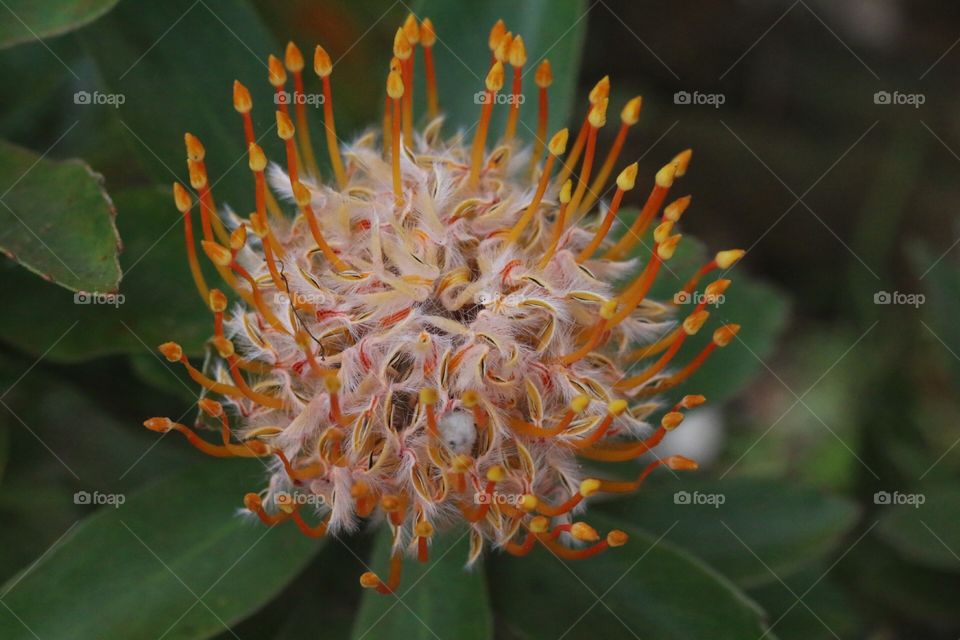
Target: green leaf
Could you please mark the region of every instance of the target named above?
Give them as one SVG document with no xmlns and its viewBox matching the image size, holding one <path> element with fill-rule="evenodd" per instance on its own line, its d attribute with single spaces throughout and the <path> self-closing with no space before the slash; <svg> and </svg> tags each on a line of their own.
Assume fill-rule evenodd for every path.
<svg viewBox="0 0 960 640">
<path fill-rule="evenodd" d="M 353 629 L 352 637 L 356 639 L 374 640 L 399 638 L 412 639 L 456 638 L 460 640 L 476 640 L 492 638 L 491 617 L 482 566 L 468 570 L 464 568 L 468 551 L 468 534 L 464 531 L 450 531 L 436 537 L 430 551 L 430 561 L 424 564 L 405 558 L 403 580 L 395 595 L 383 595 L 369 589 L 365 592 Z M 388 574 L 391 539 L 385 528 L 377 539 L 371 566 L 384 580 Z"/>
<path fill-rule="evenodd" d="M 863 637 L 863 623 L 849 593 L 835 580 L 830 567 L 817 564 L 797 574 L 755 589 L 749 592 L 765 609 L 774 631 L 781 640 L 834 640 L 838 637 L 843 638 Z"/>
<path fill-rule="evenodd" d="M 509 0 L 488 0 L 484 2 L 453 3 L 442 0 L 424 0 L 415 7 L 416 16 L 432 18 L 437 34 L 437 42 L 434 48 L 437 65 L 437 82 L 441 109 L 454 127 L 471 128 L 479 120 L 480 106 L 474 96 L 484 90 L 484 80 L 490 67 L 489 30 L 501 17 L 510 31 L 523 36 L 528 56 L 527 64 L 524 68 L 524 102 L 520 110 L 522 123 L 516 131 L 519 138 L 532 141 L 537 128 L 537 88 L 533 81 L 536 67 L 544 57 L 549 58 L 553 69 L 554 81 L 549 90 L 550 109 L 547 135 L 564 127 L 571 126 L 576 136 L 576 123 L 571 122 L 583 41 L 585 36 L 587 4 L 584 0 L 576 0 L 560 3 L 549 0 L 527 0 L 520 2 Z M 496 124 L 490 129 L 494 132 L 500 131 L 508 108 L 502 106 L 494 110 Z M 507 68 L 505 87 L 509 88 L 513 72 Z"/>
<path fill-rule="evenodd" d="M 540 546 L 527 558 L 502 558 L 493 563 L 491 582 L 496 611 L 504 626 L 519 638 L 565 637 L 570 639 L 639 637 L 645 640 L 740 640 L 760 637 L 764 630 L 760 609 L 732 584 L 696 559 L 636 527 L 605 516 L 591 515 L 590 521 L 602 534 L 617 527 L 631 535 L 628 543 L 585 560 L 564 562 Z"/>
<path fill-rule="evenodd" d="M 206 163 L 218 205 L 228 203 L 245 215 L 253 204 L 253 184 L 245 158 L 246 146 L 240 116 L 232 109 L 232 83 L 236 79 L 244 83 L 253 94 L 256 131 L 269 157 L 282 158 L 282 145 L 274 132 L 275 105 L 267 78 L 266 60 L 270 53 L 283 53 L 246 0 L 223 0 L 216 3 L 172 0 L 152 3 L 124 2 L 106 17 L 80 33 L 81 40 L 94 59 L 108 88 L 126 98 L 116 113 L 128 135 L 130 149 L 140 156 L 154 178 L 168 185 L 173 179 L 187 180 L 183 134 L 188 131 L 200 137 L 207 149 Z"/>
<path fill-rule="evenodd" d="M 4 16 L 0 24 L 0 48 L 11 46 L 19 43 L 54 37 L 69 32 L 97 19 L 115 6 L 119 0 L 47 0 L 41 3 L 30 0 L 5 0 L 4 5 Z"/>
<path fill-rule="evenodd" d="M 164 638 L 204 639 L 245 617 L 264 604 L 303 568 L 320 544 L 304 537 L 292 526 L 266 527 L 236 515 L 245 490 L 262 485 L 263 468 L 257 463 L 210 460 L 131 495 L 120 508 L 102 508 L 86 519 L 27 571 L 5 584 L 3 601 L 8 606 L 0 612 L 0 636 L 7 638 L 85 638 Z"/>
<path fill-rule="evenodd" d="M 920 333 L 935 346 L 934 351 L 943 357 L 939 358 L 951 368 L 955 380 L 960 381 L 960 362 L 955 355 L 960 353 L 960 333 L 956 319 L 960 313 L 960 268 L 953 257 L 949 255 L 938 256 L 926 247 L 914 246 L 909 253 L 914 267 L 914 271 L 921 279 L 927 297 L 922 307 L 922 313 L 927 325 Z"/>
<path fill-rule="evenodd" d="M 881 517 L 877 531 L 879 536 L 898 551 L 907 559 L 938 570 L 960 572 L 960 490 L 952 486 L 931 487 L 920 493 L 903 494 L 887 492 L 893 502 L 899 495 L 916 498 L 912 503 L 890 504 Z"/>
<path fill-rule="evenodd" d="M 190 277 L 180 219 L 167 193 L 151 189 L 117 193 L 118 222 L 125 241 L 121 262 L 128 273 L 115 304 L 75 303 L 74 295 L 12 269 L 3 274 L 4 286 L 10 293 L 5 311 L 8 331 L 3 337 L 17 347 L 38 355 L 46 352 L 46 360 L 73 362 L 114 353 L 128 353 L 155 356 L 157 344 L 176 339 L 190 353 L 198 353 L 204 341 L 212 332 L 211 318 Z M 157 365 L 166 368 L 172 383 L 177 384 L 178 369 L 165 361 Z M 43 310 L 47 321 L 37 322 L 37 309 Z M 184 383 L 192 390 L 193 383 Z"/>
<path fill-rule="evenodd" d="M 0 249 L 11 258 L 45 279 L 75 291 L 112 292 L 117 289 L 121 275 L 118 259 L 119 239 L 113 220 L 114 212 L 111 201 L 101 186 L 102 178 L 79 160 L 56 161 L 48 160 L 27 150 L 0 140 L 0 229 Z"/>
<path fill-rule="evenodd" d="M 856 506 L 847 500 L 822 494 L 815 489 L 783 481 L 748 477 L 736 477 L 722 480 L 670 478 L 666 487 L 645 490 L 639 494 L 601 507 L 616 513 L 622 519 L 657 535 L 666 534 L 666 539 L 698 556 L 726 576 L 743 586 L 762 584 L 786 577 L 830 552 L 855 523 L 858 513 Z"/>
</svg>

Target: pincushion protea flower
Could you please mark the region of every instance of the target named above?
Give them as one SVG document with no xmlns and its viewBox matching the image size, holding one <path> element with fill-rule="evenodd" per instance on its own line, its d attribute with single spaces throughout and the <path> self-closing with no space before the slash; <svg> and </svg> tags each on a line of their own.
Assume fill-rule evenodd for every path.
<svg viewBox="0 0 960 640">
<path fill-rule="evenodd" d="M 647 455 L 705 397 L 689 394 L 670 404 L 661 395 L 688 379 L 714 349 L 729 344 L 739 327 L 719 326 L 699 355 L 680 369 L 667 370 L 678 349 L 708 321 L 706 308 L 730 283 L 722 278 L 706 286 L 692 312 L 679 319 L 675 305 L 646 298 L 659 271 L 681 241 L 674 228 L 690 202 L 687 196 L 663 206 L 672 184 L 687 171 L 692 152 L 683 151 L 658 171 L 651 192 L 629 230 L 615 243 L 606 237 L 637 179 L 636 162 L 620 171 L 610 203 L 600 200 L 629 130 L 639 119 L 640 97 L 625 104 L 616 141 L 595 173 L 598 131 L 607 120 L 609 81 L 604 77 L 591 92 L 589 113 L 568 152 L 568 131 L 546 136 L 550 63 L 543 59 L 534 74 L 539 91 L 539 129 L 531 149 L 516 138 L 526 54 L 523 39 L 498 22 L 490 34 L 491 62 L 473 142 L 442 138 L 432 51 L 436 35 L 428 18 L 419 23 L 411 16 L 397 32 L 387 78 L 383 128 L 341 145 L 334 126 L 330 56 L 317 46 L 313 66 L 322 83 L 325 133 L 333 179 L 323 182 L 311 146 L 304 104 L 303 56 L 289 43 L 284 60 L 269 58 L 269 80 L 283 98 L 289 73 L 293 78 L 292 100 L 277 99 L 276 129 L 286 148 L 285 169 L 269 164 L 254 135 L 250 93 L 236 81 L 233 105 L 242 117 L 254 182 L 255 210 L 246 218 L 217 213 L 198 137 L 185 134 L 190 182 L 198 194 L 203 249 L 236 299 L 208 286 L 198 261 L 188 189 L 175 183 L 174 198 L 183 219 L 189 265 L 198 290 L 214 316 L 212 346 L 219 358 L 209 372 L 196 370 L 175 342 L 159 346 L 170 362 L 180 361 L 203 390 L 197 427 L 213 422 L 223 441 L 215 444 L 185 425 L 160 417 L 145 421 L 152 431 L 179 431 L 198 449 L 213 456 L 261 457 L 271 472 L 267 488 L 245 496 L 244 505 L 268 526 L 291 520 L 309 537 L 353 531 L 364 520 L 385 520 L 393 535 L 393 560 L 386 580 L 368 571 L 360 583 L 387 594 L 399 585 L 403 554 L 410 551 L 426 562 L 433 532 L 465 523 L 470 533 L 469 563 L 475 562 L 487 543 L 522 557 L 539 542 L 563 558 L 584 558 L 627 542 L 623 531 L 599 532 L 572 517 L 592 494 L 633 492 L 655 468 L 694 469 L 696 463 L 678 455 L 652 461 L 630 482 L 585 477 L 578 460 L 627 461 Z M 414 50 L 423 48 L 429 118 L 423 130 L 413 128 Z M 743 251 L 718 252 L 678 293 L 690 297 L 705 274 L 734 265 Z M 503 101 L 509 110 L 506 131 L 491 151 L 491 111 Z M 652 246 L 630 257 L 659 213 Z M 513 68 L 511 89 L 504 94 L 505 68 Z M 620 290 L 611 283 L 630 278 Z"/>
</svg>

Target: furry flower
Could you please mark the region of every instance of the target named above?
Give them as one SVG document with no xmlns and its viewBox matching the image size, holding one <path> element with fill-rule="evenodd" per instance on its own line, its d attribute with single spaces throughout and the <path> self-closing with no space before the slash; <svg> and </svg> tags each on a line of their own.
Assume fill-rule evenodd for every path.
<svg viewBox="0 0 960 640">
<path fill-rule="evenodd" d="M 736 325 L 719 326 L 697 357 L 678 369 L 670 366 L 679 348 L 708 321 L 707 305 L 719 301 L 731 282 L 721 278 L 696 291 L 706 273 L 731 267 L 744 252 L 722 251 L 692 277 L 670 302 L 647 298 L 658 273 L 681 241 L 675 228 L 691 199 L 685 196 L 665 205 L 671 186 L 686 173 L 692 152 L 681 152 L 657 172 L 645 204 L 616 242 L 608 236 L 637 180 L 638 164 L 625 166 L 603 197 L 628 131 L 638 121 L 642 99 L 634 97 L 621 109 L 619 134 L 601 163 L 597 150 L 598 132 L 606 124 L 610 82 L 605 77 L 591 90 L 588 114 L 574 139 L 564 129 L 546 137 L 551 65 L 544 59 L 534 73 L 539 99 L 539 127 L 530 147 L 516 136 L 526 52 L 522 36 L 509 33 L 501 20 L 490 33 L 491 65 L 479 97 L 480 119 L 474 133 L 444 138 L 434 73 L 434 27 L 411 17 L 397 32 L 387 77 L 384 124 L 346 145 L 336 137 L 331 80 L 333 64 L 322 46 L 315 51 L 314 70 L 321 83 L 325 138 L 332 174 L 322 180 L 307 127 L 302 54 L 292 42 L 283 60 L 270 56 L 268 77 L 277 94 L 276 128 L 287 156 L 282 165 L 269 163 L 254 134 L 250 93 L 237 81 L 233 104 L 243 121 L 255 194 L 255 211 L 245 218 L 217 208 L 208 182 L 203 145 L 195 135 L 186 134 L 188 170 L 199 203 L 200 239 L 193 229 L 194 196 L 182 185 L 174 184 L 174 201 L 183 218 L 188 261 L 197 288 L 213 316 L 212 364 L 199 371 L 173 341 L 159 347 L 168 360 L 181 363 L 204 391 L 193 428 L 158 416 L 144 423 L 156 432 L 179 431 L 197 448 L 213 456 L 260 457 L 270 472 L 266 488 L 246 495 L 244 506 L 269 526 L 290 520 L 309 537 L 353 532 L 366 521 L 382 523 L 392 531 L 394 553 L 388 578 L 367 572 L 361 584 L 387 594 L 398 586 L 405 552 L 427 561 L 431 536 L 443 529 L 464 525 L 470 530 L 469 564 L 489 545 L 522 557 L 539 542 L 563 558 L 584 558 L 628 541 L 623 531 L 600 533 L 574 517 L 592 494 L 633 492 L 657 466 L 692 470 L 697 464 L 681 456 L 653 458 L 633 481 L 602 480 L 585 474 L 580 460 L 627 461 L 646 456 L 703 396 L 664 399 L 739 330 Z M 428 112 L 424 128 L 416 128 L 412 105 L 414 53 L 419 46 L 425 63 Z M 210 289 L 198 259 L 197 241 L 227 286 Z M 508 109 L 506 130 L 498 138 L 489 131 L 494 108 Z M 220 431 L 219 444 L 199 434 L 213 427 Z M 677 313 L 688 299 L 695 302 L 681 318 Z"/>
</svg>

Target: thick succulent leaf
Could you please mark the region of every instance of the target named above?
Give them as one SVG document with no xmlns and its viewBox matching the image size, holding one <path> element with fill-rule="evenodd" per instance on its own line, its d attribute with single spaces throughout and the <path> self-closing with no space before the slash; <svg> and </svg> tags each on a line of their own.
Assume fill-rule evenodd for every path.
<svg viewBox="0 0 960 640">
<path fill-rule="evenodd" d="M 0 613 L 0 637 L 7 638 L 158 638 L 200 639 L 211 636 L 256 610 L 287 584 L 320 547 L 317 542 L 303 537 L 294 526 L 269 528 L 236 515 L 244 492 L 263 482 L 263 469 L 258 463 L 210 460 L 128 496 L 120 508 L 102 508 L 81 523 L 35 564 L 3 586 L 5 608 Z"/>
<path fill-rule="evenodd" d="M 688 554 L 628 523 L 606 516 L 592 515 L 589 520 L 602 534 L 616 527 L 629 533 L 630 539 L 625 546 L 609 550 L 588 560 L 564 562 L 541 547 L 524 559 L 504 558 L 497 560 L 491 573 L 492 592 L 500 624 L 516 638 L 562 637 L 571 639 L 640 637 L 646 640 L 737 640 L 760 637 L 765 631 L 760 609 L 731 583 Z"/>
<path fill-rule="evenodd" d="M 902 493 L 887 492 L 888 500 L 880 498 L 880 502 L 889 504 L 882 516 L 878 528 L 878 535 L 907 559 L 938 570 L 960 572 L 960 490 L 953 486 L 936 486 L 917 493 Z"/>
<path fill-rule="evenodd" d="M 107 86 L 114 92 L 124 94 L 125 101 L 117 114 L 127 132 L 130 148 L 142 158 L 156 180 L 166 184 L 176 178 L 187 181 L 183 135 L 187 130 L 199 136 L 207 148 L 206 162 L 218 204 L 228 203 L 244 214 L 253 202 L 252 183 L 246 161 L 246 148 L 240 116 L 232 109 L 232 83 L 236 78 L 248 86 L 253 95 L 256 130 L 269 157 L 282 159 L 282 145 L 273 131 L 275 107 L 267 77 L 266 59 L 270 53 L 283 54 L 247 0 L 225 0 L 214 3 L 186 0 L 144 3 L 124 2 L 102 20 L 81 32 L 82 41 L 96 62 Z"/>
<path fill-rule="evenodd" d="M 0 229 L 0 249 L 9 257 L 45 279 L 75 291 L 110 292 L 117 290 L 121 275 L 117 256 L 120 242 L 115 226 L 113 205 L 101 185 L 102 178 L 80 160 L 52 161 L 25 149 L 0 141 Z"/>
<path fill-rule="evenodd" d="M 4 16 L 0 24 L 0 49 L 20 43 L 58 36 L 79 28 L 97 19 L 115 6 L 119 0 L 47 0 L 40 2 L 29 0 L 5 0 L 4 5 Z"/>
<path fill-rule="evenodd" d="M 157 344 L 176 339 L 191 353 L 196 353 L 212 330 L 209 315 L 192 282 L 186 260 L 182 224 L 169 195 L 158 190 L 144 189 L 117 194 L 118 223 L 126 243 L 121 261 L 128 274 L 113 304 L 92 298 L 77 299 L 74 295 L 14 269 L 7 269 L 3 276 L 5 287 L 12 294 L 6 307 L 8 332 L 3 337 L 14 346 L 53 361 L 77 361 L 114 353 L 129 353 L 154 357 Z M 42 309 L 48 322 L 36 322 L 36 309 Z M 180 385 L 168 370 L 171 382 Z M 156 366 L 169 367 L 165 361 Z"/>
<path fill-rule="evenodd" d="M 520 138 L 531 141 L 536 133 L 538 89 L 534 82 L 534 72 L 543 57 L 548 57 L 553 68 L 554 82 L 549 90 L 550 108 L 548 133 L 570 125 L 583 40 L 586 32 L 587 4 L 584 0 L 574 0 L 560 3 L 549 0 L 526 0 L 522 2 L 507 0 L 490 0 L 483 2 L 453 3 L 442 0 L 424 0 L 415 6 L 415 13 L 421 17 L 430 17 L 436 29 L 438 39 L 434 49 L 437 60 L 437 81 L 441 108 L 453 126 L 471 130 L 479 119 L 480 105 L 476 95 L 484 90 L 484 80 L 490 67 L 489 30 L 501 17 L 511 32 L 522 35 L 527 49 L 528 59 L 523 80 L 525 101 L 521 107 L 521 122 L 516 132 Z M 496 122 L 504 121 L 507 107 L 503 105 L 494 110 Z M 509 89 L 513 71 L 507 68 L 505 86 Z M 491 131 L 500 131 L 495 124 Z"/>
<path fill-rule="evenodd" d="M 436 537 L 430 551 L 430 561 L 424 565 L 411 559 L 405 560 L 403 580 L 395 595 L 382 595 L 371 590 L 364 594 L 360 610 L 354 623 L 352 637 L 356 639 L 374 640 L 399 638 L 412 639 L 456 638 L 460 640 L 478 640 L 492 638 L 491 616 L 482 565 L 467 571 L 464 566 L 467 557 L 469 536 L 465 531 L 450 531 Z M 385 579 L 388 574 L 391 539 L 386 529 L 379 534 L 370 567 Z"/>
<path fill-rule="evenodd" d="M 644 489 L 643 493 L 602 506 L 622 519 L 657 535 L 666 534 L 666 539 L 698 556 L 726 576 L 743 586 L 762 584 L 784 578 L 829 553 L 855 523 L 859 511 L 853 503 L 841 498 L 824 495 L 815 489 L 777 480 L 737 477 L 719 481 L 684 478 L 679 480 L 671 477 L 665 487 L 654 489 Z"/>
</svg>

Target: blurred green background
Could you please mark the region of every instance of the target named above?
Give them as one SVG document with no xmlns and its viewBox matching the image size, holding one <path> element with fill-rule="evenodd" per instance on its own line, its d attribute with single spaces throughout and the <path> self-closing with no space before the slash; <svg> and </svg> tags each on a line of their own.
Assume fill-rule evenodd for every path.
<svg viewBox="0 0 960 640">
<path fill-rule="evenodd" d="M 616 0 L 411 1 L 93 0 L 0 0 L 0 249 L 0 301 L 0 638 L 515 638 L 948 639 L 960 636 L 960 406 L 960 255 L 956 203 L 960 201 L 959 6 L 924 0 L 691 0 L 674 3 Z M 410 11 L 435 21 L 442 104 L 451 113 L 449 128 L 474 124 L 472 96 L 485 72 L 487 30 L 500 15 L 526 39 L 532 65 L 544 54 L 554 63 L 551 130 L 583 118 L 589 88 L 606 73 L 612 78 L 611 115 L 631 96 L 642 93 L 645 106 L 622 157 L 640 160 L 642 182 L 684 147 L 694 148 L 692 168 L 676 189 L 695 197 L 682 225 L 688 236 L 657 291 L 667 297 L 712 251 L 747 248 L 718 319 L 742 323 L 740 339 L 718 354 L 686 387 L 711 399 L 666 441 L 670 451 L 699 459 L 702 470 L 685 476 L 657 475 L 637 496 L 591 508 L 591 522 L 625 528 L 632 544 L 572 566 L 541 551 L 519 560 L 492 552 L 479 569 L 463 574 L 464 540 L 451 531 L 427 568 L 411 566 L 398 600 L 360 593 L 358 573 L 385 565 L 383 541 L 370 533 L 319 543 L 235 518 L 244 493 L 264 483 L 260 466 L 206 459 L 176 438 L 160 438 L 140 427 L 146 416 L 194 416 L 194 385 L 155 354 L 155 345 L 174 338 L 202 359 L 209 321 L 191 286 L 169 183 L 187 179 L 181 135 L 188 129 L 203 138 L 217 202 L 251 208 L 241 123 L 230 103 L 230 82 L 240 78 L 254 93 L 256 131 L 270 133 L 274 116 L 264 60 L 292 38 L 307 53 L 320 41 L 336 60 L 333 81 L 338 131 L 347 139 L 378 122 L 393 32 Z M 74 291 L 113 291 L 119 283 L 122 305 L 78 304 Z M 270 134 L 262 142 L 269 156 L 280 158 L 280 143 Z M 683 504 L 678 494 L 714 497 L 711 504 Z M 124 504 L 85 504 L 85 496 L 112 496 Z M 608 146 L 616 128 L 608 124 L 600 140 Z"/>
</svg>

